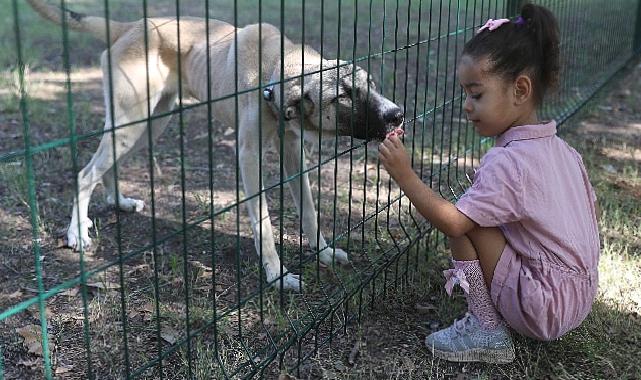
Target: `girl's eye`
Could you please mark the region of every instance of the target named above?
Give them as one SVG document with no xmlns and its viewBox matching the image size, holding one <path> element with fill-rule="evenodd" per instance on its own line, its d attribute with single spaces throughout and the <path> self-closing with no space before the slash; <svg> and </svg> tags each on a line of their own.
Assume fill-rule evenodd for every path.
<svg viewBox="0 0 641 380">
<path fill-rule="evenodd" d="M 481 99 L 482 95 L 483 94 L 476 94 L 474 95 L 470 95 L 472 99 L 477 100 Z"/>
</svg>

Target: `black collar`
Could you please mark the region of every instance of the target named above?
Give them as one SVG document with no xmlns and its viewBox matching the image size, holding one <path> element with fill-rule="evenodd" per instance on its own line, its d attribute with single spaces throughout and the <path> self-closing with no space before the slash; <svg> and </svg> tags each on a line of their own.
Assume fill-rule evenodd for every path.
<svg viewBox="0 0 641 380">
<path fill-rule="evenodd" d="M 274 86 L 270 86 L 263 89 L 263 97 L 266 101 L 270 102 L 274 100 L 273 87 Z"/>
</svg>

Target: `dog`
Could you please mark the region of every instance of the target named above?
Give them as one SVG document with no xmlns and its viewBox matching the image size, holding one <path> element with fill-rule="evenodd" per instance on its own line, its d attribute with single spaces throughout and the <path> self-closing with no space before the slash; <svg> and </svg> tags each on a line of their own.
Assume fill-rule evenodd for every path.
<svg viewBox="0 0 641 380">
<path fill-rule="evenodd" d="M 125 23 L 109 20 L 107 33 L 107 20 L 57 8 L 41 0 L 26 0 L 42 17 L 59 24 L 65 23 L 71 29 L 89 34 L 109 44 L 101 57 L 106 117 L 103 135 L 96 152 L 77 176 L 78 192 L 74 197 L 71 219 L 67 232 L 67 245 L 75 250 L 86 249 L 92 245 L 89 233 L 92 223 L 88 216 L 88 206 L 93 189 L 101 180 L 106 190 L 106 201 L 125 211 L 142 211 L 144 201 L 126 197 L 115 188 L 113 166 L 147 145 L 148 139 L 148 120 L 151 116 L 151 138 L 156 139 L 167 126 L 179 95 L 205 101 L 237 93 L 238 115 L 233 97 L 211 104 L 217 121 L 237 127 L 240 171 L 257 252 L 262 252 L 262 262 L 268 283 L 281 278 L 281 265 L 276 249 L 265 197 L 260 186 L 259 169 L 261 164 L 260 145 L 277 144 L 284 138 L 283 164 L 286 176 L 302 173 L 302 179 L 287 182 L 302 220 L 303 231 L 322 263 L 348 263 L 348 255 L 343 249 L 330 247 L 319 230 L 316 211 L 306 170 L 301 138 L 341 135 L 368 140 L 383 140 L 387 133 L 403 125 L 403 110 L 380 94 L 366 71 L 345 61 L 327 60 L 310 47 L 296 44 L 283 36 L 278 28 L 268 24 L 256 24 L 238 28 L 223 21 L 210 19 L 208 29 L 204 18 L 151 18 Z M 301 278 L 282 267 L 282 285 L 284 289 L 302 290 Z M 263 96 L 246 90 L 258 87 L 265 83 Z M 209 45 L 210 83 L 207 74 L 207 51 Z M 262 70 L 258 70 L 259 54 L 262 54 Z M 114 132 L 112 128 L 128 123 Z"/>
</svg>

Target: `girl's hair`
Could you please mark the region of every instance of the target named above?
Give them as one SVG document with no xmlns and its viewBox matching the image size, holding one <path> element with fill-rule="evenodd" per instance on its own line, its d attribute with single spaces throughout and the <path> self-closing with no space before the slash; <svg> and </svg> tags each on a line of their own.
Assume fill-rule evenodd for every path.
<svg viewBox="0 0 641 380">
<path fill-rule="evenodd" d="M 558 83 L 560 69 L 559 56 L 559 27 L 556 18 L 547 8 L 529 3 L 522 6 L 519 18 L 507 23 L 492 31 L 486 29 L 477 34 L 464 45 L 463 54 L 476 59 L 488 58 L 492 67 L 491 72 L 512 81 L 523 73 L 529 74 L 533 82 L 534 96 L 537 106 L 542 103 L 545 93 L 550 89 L 555 88 Z"/>
</svg>

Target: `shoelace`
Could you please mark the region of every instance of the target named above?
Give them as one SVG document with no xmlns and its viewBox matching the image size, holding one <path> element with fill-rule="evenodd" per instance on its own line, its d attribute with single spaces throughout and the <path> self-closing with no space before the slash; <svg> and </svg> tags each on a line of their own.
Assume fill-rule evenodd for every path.
<svg viewBox="0 0 641 380">
<path fill-rule="evenodd" d="M 455 331 L 458 336 L 462 335 L 467 332 L 468 332 L 468 330 L 471 326 L 472 322 L 471 318 L 474 317 L 468 312 L 466 312 L 465 316 L 459 320 L 454 320 L 453 326 Z"/>
</svg>

